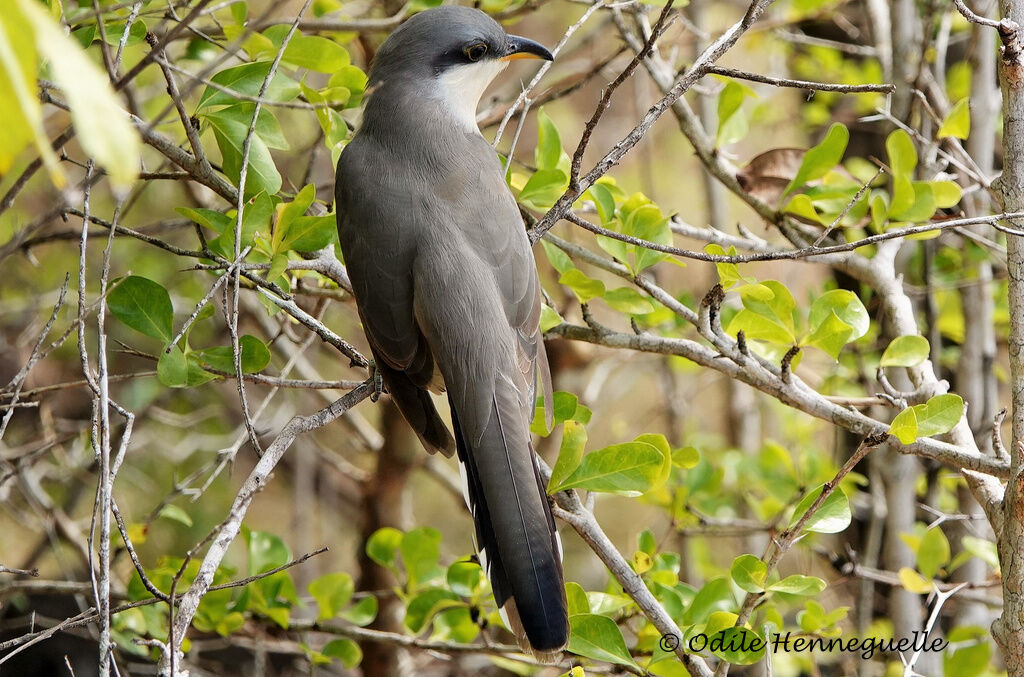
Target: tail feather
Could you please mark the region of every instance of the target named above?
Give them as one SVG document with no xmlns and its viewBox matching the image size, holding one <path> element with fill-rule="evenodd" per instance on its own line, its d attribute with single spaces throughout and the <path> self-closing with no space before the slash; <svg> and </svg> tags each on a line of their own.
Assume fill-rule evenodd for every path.
<svg viewBox="0 0 1024 677">
<path fill-rule="evenodd" d="M 491 414 L 478 444 L 469 446 L 455 404 L 450 397 L 457 452 L 465 470 L 467 493 L 476 528 L 477 544 L 497 602 L 522 648 L 540 658 L 553 658 L 565 645 L 568 638 L 567 605 L 564 588 L 560 552 L 554 522 L 530 444 L 525 423 L 512 396 L 503 397 L 500 391 L 493 396 Z"/>
</svg>

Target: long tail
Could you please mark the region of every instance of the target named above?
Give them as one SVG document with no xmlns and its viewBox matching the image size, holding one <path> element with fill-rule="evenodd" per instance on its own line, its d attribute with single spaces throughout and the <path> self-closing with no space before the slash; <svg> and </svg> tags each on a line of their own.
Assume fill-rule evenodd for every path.
<svg viewBox="0 0 1024 677">
<path fill-rule="evenodd" d="M 454 402 L 449 398 L 458 456 L 465 475 L 468 503 L 473 514 L 481 562 L 491 582 L 495 598 L 507 623 L 517 637 L 520 647 L 540 658 L 553 657 L 566 645 L 568 638 L 568 617 L 561 561 L 561 549 L 550 508 L 517 398 L 501 388 L 492 398 L 492 410 L 478 442 L 470 443 L 462 428 Z"/>
</svg>

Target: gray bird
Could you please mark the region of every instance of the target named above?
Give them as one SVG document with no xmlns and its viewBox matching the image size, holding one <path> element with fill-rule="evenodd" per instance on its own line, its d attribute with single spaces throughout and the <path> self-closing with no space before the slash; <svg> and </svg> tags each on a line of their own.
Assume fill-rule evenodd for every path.
<svg viewBox="0 0 1024 677">
<path fill-rule="evenodd" d="M 512 58 L 529 57 L 552 60 L 551 52 L 536 42 L 508 34 L 491 18 L 476 9 L 448 6 L 417 13 L 397 29 L 378 50 L 369 76 L 368 97 L 361 128 L 342 153 L 336 172 L 337 230 L 359 312 L 382 382 L 428 452 L 458 453 L 482 564 L 490 580 L 497 603 L 523 649 L 548 657 L 566 646 L 568 627 L 560 544 L 529 435 L 539 372 L 550 419 L 551 383 L 539 323 L 541 300 L 536 268 L 519 210 L 505 183 L 499 158 L 477 128 L 475 112 L 483 91 Z M 428 391 L 447 391 L 455 439 L 438 414 Z"/>
</svg>

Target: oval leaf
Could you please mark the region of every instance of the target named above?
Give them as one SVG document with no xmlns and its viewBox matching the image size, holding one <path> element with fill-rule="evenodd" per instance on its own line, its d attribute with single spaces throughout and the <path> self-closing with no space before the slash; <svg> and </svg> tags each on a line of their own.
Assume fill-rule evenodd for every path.
<svg viewBox="0 0 1024 677">
<path fill-rule="evenodd" d="M 173 308 L 169 294 L 166 289 L 156 282 L 140 276 L 129 276 L 119 283 L 108 295 L 108 306 L 112 314 L 128 326 L 148 336 L 167 342 L 172 338 Z"/>
<path fill-rule="evenodd" d="M 557 489 L 581 488 L 593 491 L 613 493 L 628 496 L 638 496 L 647 492 L 660 477 L 665 458 L 664 453 L 652 444 L 634 441 L 629 443 L 612 445 L 586 455 L 580 465 Z"/>
<path fill-rule="evenodd" d="M 738 557 L 733 561 L 730 572 L 733 580 L 744 592 L 757 593 L 763 591 L 767 573 L 767 567 L 763 561 L 753 555 L 745 554 Z"/>
<path fill-rule="evenodd" d="M 838 488 L 828 496 L 819 508 L 808 520 L 804 527 L 805 531 L 820 533 L 837 533 L 843 531 L 850 523 L 852 515 L 848 499 L 842 489 Z M 804 497 L 796 507 L 792 521 L 791 526 L 795 524 L 811 506 L 822 492 L 825 485 L 821 485 Z"/>
<path fill-rule="evenodd" d="M 918 365 L 928 359 L 930 348 L 928 340 L 924 336 L 912 335 L 896 337 L 884 351 L 880 361 L 880 367 L 909 367 Z"/>
<path fill-rule="evenodd" d="M 577 614 L 569 617 L 571 632 L 567 651 L 595 660 L 634 667 L 638 667 L 628 651 L 618 626 L 611 618 L 595 614 Z"/>
</svg>

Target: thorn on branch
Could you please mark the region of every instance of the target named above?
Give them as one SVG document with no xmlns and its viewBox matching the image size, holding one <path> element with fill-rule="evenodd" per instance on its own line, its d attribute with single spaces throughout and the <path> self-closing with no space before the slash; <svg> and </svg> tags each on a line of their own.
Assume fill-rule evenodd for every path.
<svg viewBox="0 0 1024 677">
<path fill-rule="evenodd" d="M 701 301 L 701 305 L 708 308 L 710 322 L 713 330 L 717 333 L 720 307 L 725 298 L 725 293 L 721 283 L 716 283 L 706 294 Z"/>
<path fill-rule="evenodd" d="M 790 384 L 791 370 L 791 365 L 792 361 L 799 353 L 801 349 L 798 345 L 793 345 L 787 352 L 782 359 L 781 364 L 781 380 L 786 384 Z"/>
<path fill-rule="evenodd" d="M 588 303 L 581 303 L 581 311 L 582 317 L 585 323 L 600 336 L 608 335 L 612 331 L 597 321 L 593 316 Z"/>
<path fill-rule="evenodd" d="M 737 347 L 740 354 L 745 357 L 749 357 L 749 349 L 746 340 L 745 333 L 743 330 L 739 330 L 736 337 Z"/>
<path fill-rule="evenodd" d="M 879 446 L 885 443 L 889 437 L 889 433 L 880 431 L 870 435 L 865 438 L 863 443 L 865 447 L 871 448 Z"/>
<path fill-rule="evenodd" d="M 1010 456 L 1002 441 L 1001 428 L 1002 423 L 1007 413 L 1007 409 L 1003 408 L 993 416 L 992 441 L 993 450 L 998 458 L 1009 463 L 1010 461 Z"/>
<path fill-rule="evenodd" d="M 23 575 L 33 577 L 39 577 L 39 572 L 37 568 L 29 569 L 12 568 L 0 565 L 0 574 L 4 574 Z"/>
</svg>

